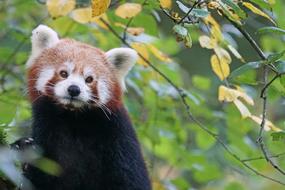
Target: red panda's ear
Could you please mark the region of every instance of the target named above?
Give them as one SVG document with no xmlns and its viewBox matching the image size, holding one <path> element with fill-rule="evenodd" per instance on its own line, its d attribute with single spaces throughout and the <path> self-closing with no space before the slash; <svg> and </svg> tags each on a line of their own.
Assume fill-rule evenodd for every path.
<svg viewBox="0 0 285 190">
<path fill-rule="evenodd" d="M 124 79 L 127 74 L 133 66 L 137 60 L 138 56 L 137 52 L 134 50 L 130 48 L 115 48 L 106 52 L 107 61 L 115 66 L 115 69 L 116 75 L 118 79 L 121 84 L 122 89 L 125 90 L 125 84 Z"/>
<path fill-rule="evenodd" d="M 48 27 L 44 25 L 40 25 L 32 31 L 31 42 L 32 40 L 32 52 L 30 57 L 26 65 L 28 66 L 26 67 L 30 67 L 33 63 L 34 58 L 35 58 L 46 48 L 52 47 L 54 45 L 59 41 L 58 35 L 55 31 Z"/>
</svg>

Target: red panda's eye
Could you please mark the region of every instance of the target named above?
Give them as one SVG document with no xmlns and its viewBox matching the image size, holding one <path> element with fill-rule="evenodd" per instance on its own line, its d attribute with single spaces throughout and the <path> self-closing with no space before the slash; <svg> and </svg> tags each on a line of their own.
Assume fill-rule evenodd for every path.
<svg viewBox="0 0 285 190">
<path fill-rule="evenodd" d="M 90 76 L 86 78 L 85 81 L 87 83 L 91 83 L 93 81 L 93 77 L 91 76 Z"/>
<path fill-rule="evenodd" d="M 59 73 L 62 78 L 67 78 L 68 77 L 68 73 L 66 71 L 62 70 L 63 71 L 59 71 L 61 72 Z"/>
</svg>

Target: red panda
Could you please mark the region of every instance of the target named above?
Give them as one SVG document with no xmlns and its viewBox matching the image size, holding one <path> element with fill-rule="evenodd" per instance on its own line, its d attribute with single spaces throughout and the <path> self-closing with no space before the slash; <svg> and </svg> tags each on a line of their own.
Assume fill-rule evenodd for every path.
<svg viewBox="0 0 285 190">
<path fill-rule="evenodd" d="M 28 73 L 27 77 L 30 100 L 32 104 L 33 121 L 32 128 L 32 136 L 35 145 L 41 148 L 43 156 L 55 161 L 62 167 L 62 173 L 58 176 L 51 176 L 30 165 L 26 167 L 24 174 L 31 182 L 36 190 L 151 190 L 151 184 L 137 138 L 127 112 L 122 103 L 122 96 L 125 89 L 124 79 L 128 72 L 135 63 L 138 57 L 136 52 L 129 48 L 116 48 L 106 52 L 86 44 L 70 39 L 59 39 L 57 33 L 47 26 L 41 25 L 32 31 L 32 52 L 27 64 Z"/>
</svg>

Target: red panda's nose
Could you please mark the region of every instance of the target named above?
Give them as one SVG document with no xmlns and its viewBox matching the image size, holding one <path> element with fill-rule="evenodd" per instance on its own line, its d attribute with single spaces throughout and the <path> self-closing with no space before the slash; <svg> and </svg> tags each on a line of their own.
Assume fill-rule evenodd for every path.
<svg viewBox="0 0 285 190">
<path fill-rule="evenodd" d="M 69 86 L 67 90 L 69 94 L 71 97 L 75 97 L 79 95 L 80 93 L 80 88 L 76 85 L 73 85 Z"/>
</svg>

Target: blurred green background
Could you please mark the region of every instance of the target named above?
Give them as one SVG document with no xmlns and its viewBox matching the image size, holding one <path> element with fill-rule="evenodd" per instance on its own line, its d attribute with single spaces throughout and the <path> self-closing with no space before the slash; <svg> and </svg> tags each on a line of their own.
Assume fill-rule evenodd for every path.
<svg viewBox="0 0 285 190">
<path fill-rule="evenodd" d="M 217 141 L 202 130 L 193 122 L 188 120 L 186 112 L 176 91 L 158 74 L 149 67 L 138 63 L 127 77 L 127 83 L 128 91 L 125 95 L 125 101 L 143 148 L 145 157 L 154 186 L 154 190 L 190 190 L 194 189 L 209 190 L 265 190 L 272 189 L 281 190 L 285 187 L 256 175 L 244 167 L 230 156 Z M 256 142 L 259 129 L 258 124 L 249 119 L 242 119 L 238 109 L 231 103 L 221 103 L 218 99 L 218 87 L 225 82 L 220 80 L 211 69 L 210 58 L 213 51 L 200 47 L 198 37 L 209 33 L 206 26 L 202 22 L 186 27 L 193 40 L 193 46 L 189 49 L 181 43 L 176 42 L 172 29 L 174 24 L 159 8 L 156 1 L 151 0 L 133 20 L 130 27 L 143 27 L 145 32 L 137 36 L 127 34 L 127 42 L 141 42 L 153 45 L 162 52 L 168 55 L 171 61 L 167 62 L 160 59 L 152 52 L 147 53 L 151 62 L 180 87 L 184 89 L 188 97 L 187 101 L 194 116 L 213 132 L 217 133 L 227 146 L 241 159 L 253 158 L 263 156 Z M 28 136 L 31 122 L 31 105 L 27 98 L 27 92 L 25 72 L 25 63 L 29 55 L 31 47 L 30 38 L 32 29 L 41 24 L 46 24 L 58 32 L 61 37 L 73 38 L 106 50 L 124 45 L 110 31 L 103 28 L 97 23 L 89 23 L 83 24 L 76 21 L 71 13 L 65 16 L 53 19 L 49 15 L 45 2 L 41 0 L 0 0 L 0 143 L 4 146 L 23 136 Z M 266 54 L 279 52 L 285 49 L 285 35 L 259 35 L 255 32 L 260 28 L 273 25 L 270 21 L 243 8 L 249 16 L 244 20 L 244 27 L 254 38 L 259 43 Z M 261 81 L 262 69 L 250 70 L 236 78 L 229 78 L 228 82 L 231 86 L 238 85 L 243 88 L 248 95 L 254 99 L 254 106 L 248 106 L 249 111 L 258 117 L 261 113 L 262 103 L 259 97 L 262 85 Z M 221 27 L 224 39 L 238 50 L 246 62 L 261 60 L 242 35 L 227 20 L 223 18 L 215 11 L 209 10 Z M 285 89 L 277 79 L 269 89 L 267 118 L 281 129 L 285 129 L 284 97 Z M 267 14 L 274 18 L 279 28 L 285 28 L 285 0 L 276 0 L 264 5 L 261 0 L 252 2 L 264 9 Z M 285 182 L 285 177 L 272 168 L 264 159 L 246 162 L 261 173 Z M 118 18 L 115 14 L 115 8 L 127 1 L 113 1 L 106 13 L 109 22 L 120 35 L 124 29 L 115 23 L 127 24 L 128 19 Z M 270 132 L 265 132 L 265 141 L 270 152 L 274 154 L 285 152 L 284 140 L 273 141 Z M 0 176 L 7 179 L 7 172 L 5 159 L 6 155 L 0 153 Z M 230 67 L 231 71 L 245 64 L 231 54 L 232 60 Z M 285 168 L 285 155 L 273 159 L 281 168 Z M 77 0 L 77 8 L 91 5 L 88 0 Z M 172 9 L 183 15 L 176 5 L 172 0 Z M 139 0 L 135 0 L 131 2 L 143 3 Z"/>
</svg>

